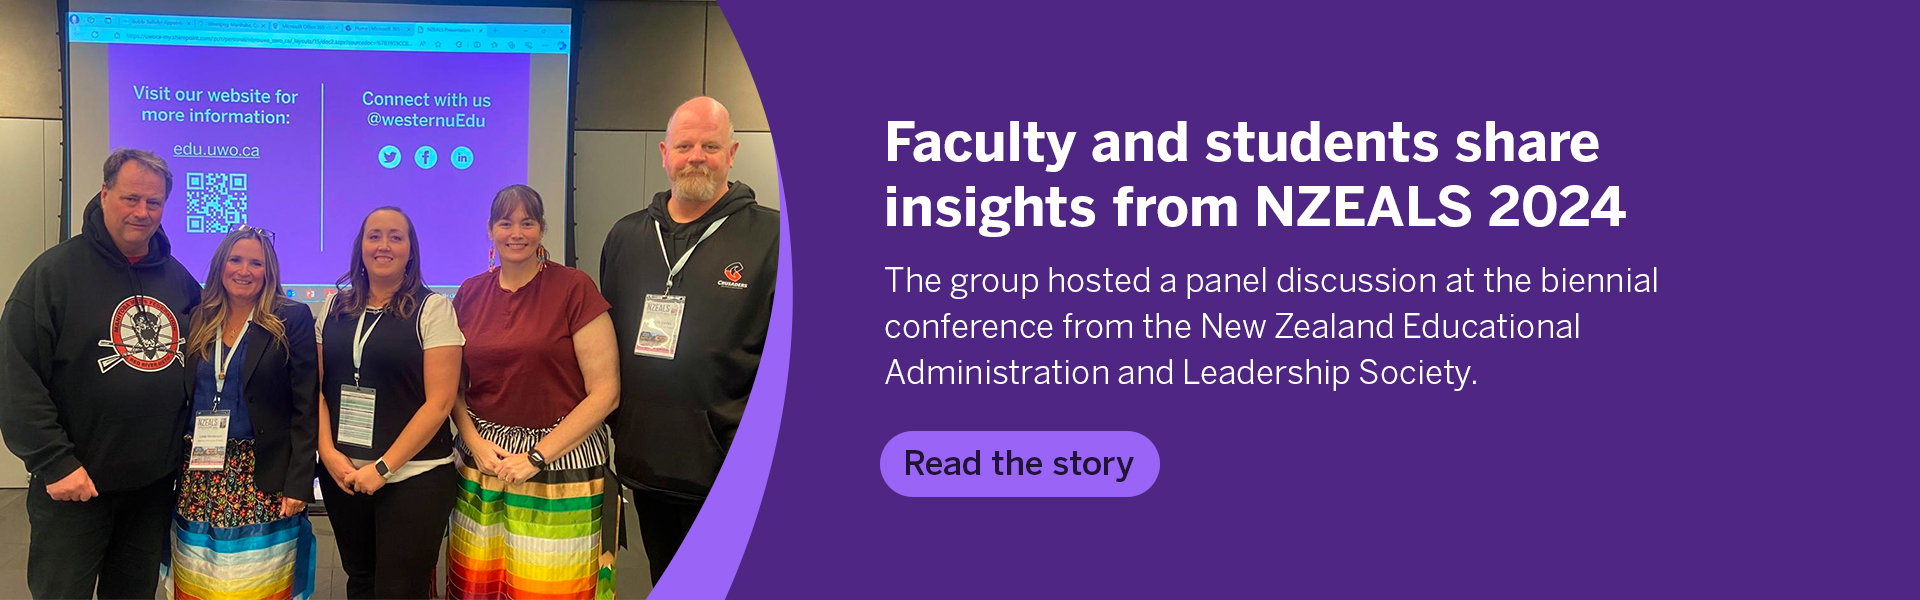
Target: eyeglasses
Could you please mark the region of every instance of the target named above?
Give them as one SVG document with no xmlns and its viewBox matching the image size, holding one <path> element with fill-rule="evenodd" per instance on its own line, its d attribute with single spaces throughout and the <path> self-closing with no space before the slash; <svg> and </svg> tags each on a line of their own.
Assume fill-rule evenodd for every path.
<svg viewBox="0 0 1920 600">
<path fill-rule="evenodd" d="M 254 232 L 257 236 L 270 242 L 274 240 L 276 236 L 275 232 L 269 229 L 243 224 L 234 230 L 235 234 L 249 231 Z"/>
</svg>

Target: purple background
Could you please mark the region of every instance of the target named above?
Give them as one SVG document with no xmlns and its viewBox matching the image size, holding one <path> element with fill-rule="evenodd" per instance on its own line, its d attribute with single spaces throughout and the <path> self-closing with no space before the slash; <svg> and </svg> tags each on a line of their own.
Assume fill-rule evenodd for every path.
<svg viewBox="0 0 1920 600">
<path fill-rule="evenodd" d="M 110 141 L 113 147 L 147 148 L 162 154 L 175 174 L 175 193 L 163 220 L 177 257 L 200 278 L 222 234 L 187 234 L 186 172 L 244 172 L 250 174 L 249 224 L 274 230 L 284 284 L 330 284 L 347 270 L 356 230 L 367 213 L 380 205 L 398 205 L 412 216 L 422 245 L 424 275 L 432 285 L 454 285 L 487 267 L 487 213 L 492 194 L 505 185 L 526 182 L 529 61 L 528 55 L 218 48 L 114 45 L 109 47 Z M 300 94 L 295 105 L 250 105 L 134 101 L 134 84 L 203 89 L 279 89 Z M 186 124 L 142 123 L 138 115 L 143 108 L 250 110 L 291 113 L 290 125 Z M 372 107 L 362 104 L 362 91 L 382 94 L 459 93 L 493 98 L 490 108 Z M 371 127 L 367 113 L 445 116 L 462 113 L 486 116 L 485 128 Z M 260 146 L 258 160 L 172 157 L 174 144 Z M 325 85 L 324 233 L 314 224 L 321 215 L 321 86 Z M 424 144 L 436 147 L 438 163 L 424 172 L 413 163 L 413 150 Z M 454 148 L 467 145 L 476 156 L 472 168 L 458 171 L 450 163 Z M 402 162 L 391 170 L 380 165 L 376 154 L 388 143 L 401 149 Z"/>
<path fill-rule="evenodd" d="M 1674 7 L 1304 8 L 1178 4 L 1022 4 L 1017 11 L 976 5 L 725 3 L 780 141 L 795 255 L 808 265 L 782 296 L 796 299 L 789 404 L 747 416 L 779 420 L 778 458 L 732 593 L 753 598 L 812 593 L 848 597 L 1297 597 L 1328 598 L 1915 597 L 1914 392 L 1894 379 L 1911 369 L 1911 235 L 1893 228 L 1913 222 L 1910 136 L 1911 49 L 1901 15 L 1872 8 L 1781 11 Z M 1292 266 L 1327 272 L 1479 268 L 1661 271 L 1660 294 L 1393 295 L 1077 296 L 947 298 L 888 293 L 887 265 L 940 273 L 1073 270 L 1242 272 Z M 1436 312 L 1454 316 L 1582 314 L 1584 339 L 1473 341 L 890 342 L 879 334 L 883 319 L 955 315 L 1028 317 L 1232 314 Z M 1151 491 L 1134 498 L 905 498 L 874 473 L 873 454 L 908 430 L 1134 430 L 1158 446 L 1164 468 Z M 1419 360 L 1472 364 L 1477 384 L 1458 394 L 1445 387 L 906 387 L 881 385 L 888 358 L 1070 360 L 1076 363 Z M 1106 197 L 1123 184 L 1153 195 L 1234 194 L 1249 218 L 1256 185 L 1420 185 L 1426 205 L 1448 183 L 1475 190 L 1473 226 L 1422 228 L 1117 228 Z M 994 240 L 965 229 L 883 228 L 885 185 L 938 197 L 975 184 L 984 195 L 1055 185 L 1096 198 L 1101 224 L 1089 229 L 1020 229 Z M 1393 121 L 1438 133 L 1443 159 L 1432 163 L 1209 164 L 1202 134 L 1245 120 L 1256 130 L 1387 130 Z M 1064 173 L 1029 164 L 885 163 L 885 122 L 916 119 L 922 129 L 997 131 L 1014 119 L 1081 134 Z M 1621 185 L 1622 226 L 1487 228 L 1488 188 Z M 1594 131 L 1602 141 L 1599 162 L 1461 164 L 1453 160 L 1452 134 L 1489 120 L 1510 131 Z M 1191 163 L 1095 164 L 1087 156 L 1096 130 L 1165 130 L 1189 120 Z"/>
</svg>

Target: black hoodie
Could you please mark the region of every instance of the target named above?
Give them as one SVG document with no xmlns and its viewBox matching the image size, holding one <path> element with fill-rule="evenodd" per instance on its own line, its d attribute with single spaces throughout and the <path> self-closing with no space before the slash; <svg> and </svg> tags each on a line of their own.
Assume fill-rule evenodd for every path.
<svg viewBox="0 0 1920 600">
<path fill-rule="evenodd" d="M 617 222 L 609 233 L 601 259 L 601 291 L 610 304 L 621 360 L 622 390 L 620 409 L 611 417 L 616 441 L 615 471 L 626 485 L 686 499 L 703 499 L 711 490 L 744 413 L 767 334 L 779 257 L 779 212 L 757 204 L 752 188 L 734 181 L 722 199 L 693 223 L 678 224 L 666 213 L 670 191 L 655 195 L 652 205 Z M 673 294 L 688 296 L 675 358 L 668 360 L 633 354 L 646 295 L 664 293 L 669 269 L 660 245 L 677 261 L 713 223 L 725 216 L 726 222 L 695 249 L 673 285 Z M 665 223 L 665 240 L 656 238 Z"/>
<path fill-rule="evenodd" d="M 106 228 L 98 194 L 85 207 L 83 232 L 42 253 L 24 272 L 0 316 L 0 430 L 9 449 L 22 459 L 29 473 L 47 484 L 56 483 L 83 465 L 100 493 L 137 488 L 172 474 L 181 465 L 191 376 L 180 351 L 189 314 L 199 300 L 200 284 L 173 256 L 165 231 L 155 230 L 145 257 L 132 265 L 114 244 Z"/>
</svg>

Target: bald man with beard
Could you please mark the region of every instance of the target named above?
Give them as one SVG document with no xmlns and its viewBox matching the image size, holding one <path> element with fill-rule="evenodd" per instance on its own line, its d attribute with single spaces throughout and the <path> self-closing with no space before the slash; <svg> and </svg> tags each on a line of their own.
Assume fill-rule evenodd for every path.
<svg viewBox="0 0 1920 600">
<path fill-rule="evenodd" d="M 620 220 L 610 231 L 601 256 L 601 290 L 609 303 L 621 353 L 622 405 L 612 417 L 617 477 L 632 492 L 653 581 L 657 583 L 687 534 L 713 486 L 744 414 L 767 336 L 779 256 L 779 211 L 758 205 L 751 187 L 727 178 L 739 148 L 726 107 L 712 98 L 698 97 L 677 107 L 659 148 L 661 165 L 672 181 L 672 189 L 655 194 L 651 205 Z"/>
</svg>

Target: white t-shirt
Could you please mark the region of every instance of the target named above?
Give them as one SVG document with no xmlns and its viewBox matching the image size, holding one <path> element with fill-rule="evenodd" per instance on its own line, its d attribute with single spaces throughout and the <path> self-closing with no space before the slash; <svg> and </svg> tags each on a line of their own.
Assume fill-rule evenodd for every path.
<svg viewBox="0 0 1920 600">
<path fill-rule="evenodd" d="M 429 296 L 421 308 L 416 320 L 416 333 L 423 350 L 447 346 L 464 346 L 465 338 L 459 327 L 455 310 L 450 300 L 443 295 L 435 293 Z M 320 317 L 315 320 L 315 339 L 324 339 L 324 328 L 334 297 L 330 295 L 324 303 Z M 367 309 L 371 313 L 384 312 L 384 308 Z"/>
<path fill-rule="evenodd" d="M 448 346 L 464 346 L 465 338 L 458 325 L 457 316 L 451 301 L 442 294 L 429 295 L 421 308 L 416 320 L 416 332 L 423 350 Z M 431 459 L 417 456 L 393 472 L 387 483 L 396 483 L 439 466 L 452 463 L 455 456 L 451 453 L 444 457 Z M 331 311 L 333 296 L 329 296 L 323 306 L 321 317 L 315 320 L 315 339 L 324 339 L 324 326 Z M 355 468 L 363 468 L 375 461 L 348 458 Z M 367 309 L 372 313 L 382 312 L 384 308 Z"/>
</svg>

